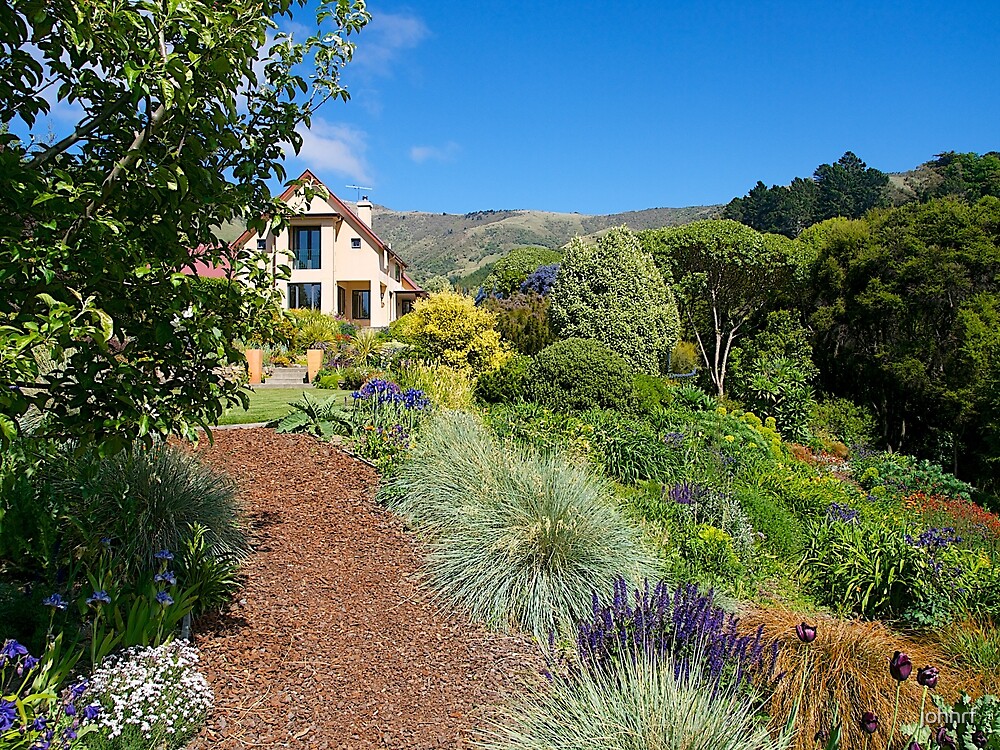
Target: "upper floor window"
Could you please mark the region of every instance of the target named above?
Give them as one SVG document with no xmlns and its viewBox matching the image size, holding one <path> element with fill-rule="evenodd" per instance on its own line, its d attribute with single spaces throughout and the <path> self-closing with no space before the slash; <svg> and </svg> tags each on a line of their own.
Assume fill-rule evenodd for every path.
<svg viewBox="0 0 1000 750">
<path fill-rule="evenodd" d="M 352 249 L 361 249 L 361 238 L 351 238 L 351 245 Z"/>
<path fill-rule="evenodd" d="M 288 285 L 288 305 L 289 309 L 321 309 L 321 284 L 316 283 L 312 284 L 306 283 L 293 283 Z"/>
<path fill-rule="evenodd" d="M 398 263 L 394 263 L 394 275 L 395 281 L 399 282 L 401 278 L 401 268 Z"/>
<path fill-rule="evenodd" d="M 262 237 L 257 239 L 257 251 L 263 251 L 267 249 L 267 239 Z"/>
<path fill-rule="evenodd" d="M 321 269 L 321 250 L 320 227 L 302 227 L 291 228 L 293 260 L 293 269 Z"/>
</svg>

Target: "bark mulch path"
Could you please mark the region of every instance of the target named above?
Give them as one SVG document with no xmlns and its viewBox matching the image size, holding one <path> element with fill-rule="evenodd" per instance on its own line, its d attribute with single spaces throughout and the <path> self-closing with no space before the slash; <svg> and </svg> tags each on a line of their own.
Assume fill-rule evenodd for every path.
<svg viewBox="0 0 1000 750">
<path fill-rule="evenodd" d="M 504 697 L 538 678 L 539 666 L 533 645 L 527 640 L 487 633 L 460 618 L 438 612 L 418 584 L 421 553 L 398 519 L 372 502 L 377 477 L 370 468 L 329 446 L 300 435 L 279 435 L 266 428 L 215 432 L 215 445 L 198 448 L 208 461 L 240 481 L 245 509 L 252 525 L 256 552 L 245 567 L 246 581 L 233 608 L 225 614 L 199 622 L 194 638 L 202 653 L 202 668 L 216 695 L 217 709 L 192 748 L 467 748 L 474 729 L 482 726 Z"/>
</svg>

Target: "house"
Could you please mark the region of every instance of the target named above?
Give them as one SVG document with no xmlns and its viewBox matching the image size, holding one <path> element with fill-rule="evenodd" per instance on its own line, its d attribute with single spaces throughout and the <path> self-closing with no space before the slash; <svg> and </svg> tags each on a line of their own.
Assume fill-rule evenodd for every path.
<svg viewBox="0 0 1000 750">
<path fill-rule="evenodd" d="M 360 327 L 383 328 L 409 311 L 417 298 L 427 295 L 406 273 L 406 263 L 372 230 L 372 204 L 365 195 L 356 205 L 356 211 L 339 198 L 307 169 L 298 180 L 322 189 L 308 202 L 300 185 L 291 187 L 278 198 L 293 207 L 295 214 L 286 228 L 279 233 L 262 236 L 248 229 L 232 244 L 243 247 L 248 243 L 256 243 L 256 249 L 268 251 L 274 269 L 285 263 L 291 270 L 289 279 L 276 281 L 286 308 L 310 308 L 341 317 Z"/>
</svg>

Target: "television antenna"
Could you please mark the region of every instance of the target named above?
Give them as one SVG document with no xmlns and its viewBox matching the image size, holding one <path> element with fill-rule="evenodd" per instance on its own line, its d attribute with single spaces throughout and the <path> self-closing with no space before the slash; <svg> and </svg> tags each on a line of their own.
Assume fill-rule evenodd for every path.
<svg viewBox="0 0 1000 750">
<path fill-rule="evenodd" d="M 357 191 L 356 198 L 356 202 L 359 202 L 361 197 L 361 191 L 371 192 L 374 188 L 354 185 L 345 185 L 349 189 L 354 189 Z"/>
</svg>

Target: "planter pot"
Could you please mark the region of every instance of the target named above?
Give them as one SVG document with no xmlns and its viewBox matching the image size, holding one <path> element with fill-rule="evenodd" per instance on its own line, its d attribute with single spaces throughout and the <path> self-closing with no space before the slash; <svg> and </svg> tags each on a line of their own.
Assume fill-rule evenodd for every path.
<svg viewBox="0 0 1000 750">
<path fill-rule="evenodd" d="M 262 383 L 263 365 L 263 349 L 248 349 L 244 352 L 247 359 L 249 381 L 250 385 L 258 385 Z"/>
<path fill-rule="evenodd" d="M 317 374 L 322 367 L 325 351 L 321 349 L 311 349 L 306 352 L 307 361 L 308 381 L 312 384 Z"/>
</svg>

